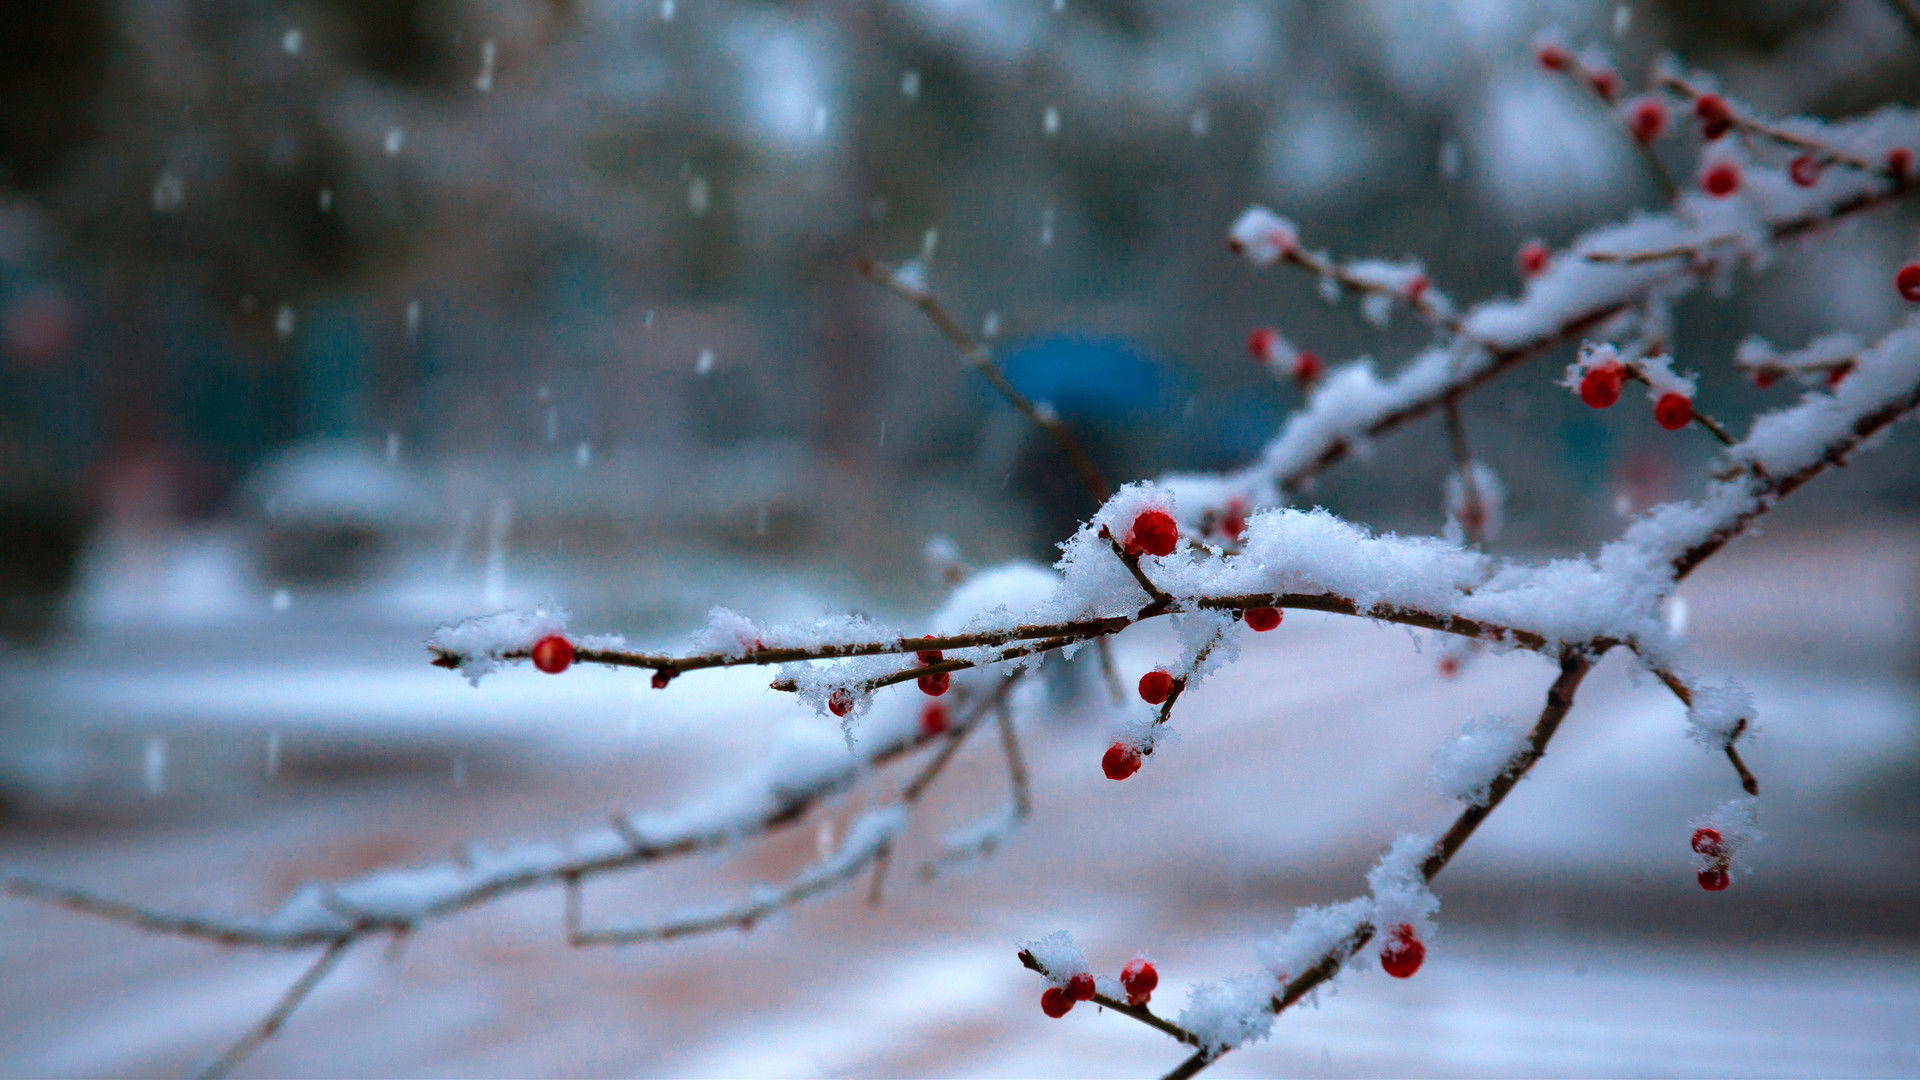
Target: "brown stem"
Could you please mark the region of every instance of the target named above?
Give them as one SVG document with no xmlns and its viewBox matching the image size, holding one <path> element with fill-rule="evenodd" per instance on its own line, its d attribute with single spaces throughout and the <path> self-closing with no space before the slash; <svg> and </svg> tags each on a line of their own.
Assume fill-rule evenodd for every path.
<svg viewBox="0 0 1920 1080">
<path fill-rule="evenodd" d="M 1579 685 L 1594 663 L 1595 656 L 1579 649 L 1569 649 L 1560 656 L 1561 673 L 1548 690 L 1545 704 L 1523 750 L 1493 781 L 1483 802 L 1466 808 L 1443 836 L 1436 841 L 1420 868 L 1422 879 L 1430 883 L 1466 843 L 1476 829 L 1541 757 L 1571 706 Z M 1339 972 L 1346 962 L 1370 941 L 1377 929 L 1369 923 L 1362 923 L 1346 941 L 1321 957 L 1311 968 L 1291 980 L 1269 1002 L 1269 1010 L 1278 1015 Z M 1224 1054 L 1203 1047 L 1167 1074 L 1165 1078 L 1192 1077 Z"/>
<path fill-rule="evenodd" d="M 201 1080 L 217 1080 L 228 1075 L 238 1064 L 278 1031 L 292 1013 L 338 963 L 355 939 L 354 935 L 343 935 L 330 941 L 316 960 L 286 991 L 272 1010 L 219 1058 L 199 1074 Z"/>
<path fill-rule="evenodd" d="M 1175 1023 L 1159 1016 L 1146 1007 L 1130 1005 L 1126 1002 L 1097 993 L 1091 1000 L 1102 1007 L 1129 1017 L 1158 1030 L 1184 1044 L 1197 1046 L 1201 1043 L 1198 1037 Z M 1049 979 L 1053 978 L 1053 973 L 1049 971 L 1028 951 L 1023 949 L 1016 955 L 1025 967 Z"/>
<path fill-rule="evenodd" d="M 1030 421 L 1050 436 L 1077 472 L 1082 483 L 1096 504 L 1105 502 L 1111 490 L 1101 472 L 1064 423 L 1020 393 L 993 364 L 987 349 L 952 318 L 931 290 L 908 287 L 890 268 L 870 259 L 862 259 L 859 265 L 863 275 L 916 306 L 960 355 L 962 361 L 983 377 L 993 389 Z"/>
</svg>

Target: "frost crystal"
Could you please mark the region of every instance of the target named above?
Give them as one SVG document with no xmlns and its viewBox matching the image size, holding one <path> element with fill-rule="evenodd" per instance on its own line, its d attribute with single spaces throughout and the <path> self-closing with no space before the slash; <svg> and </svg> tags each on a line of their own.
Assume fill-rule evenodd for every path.
<svg viewBox="0 0 1920 1080">
<path fill-rule="evenodd" d="M 1490 785 L 1523 750 L 1527 742 L 1527 730 L 1521 725 L 1505 717 L 1488 717 L 1472 721 L 1459 733 L 1444 743 L 1436 753 L 1429 776 L 1436 787 L 1449 796 L 1472 805 L 1484 805 L 1489 795 Z"/>
<path fill-rule="evenodd" d="M 476 687 L 483 676 L 499 668 L 502 654 L 530 649 L 533 644 L 548 635 L 564 632 L 569 620 L 568 613 L 558 607 L 544 606 L 530 610 L 505 612 L 466 620 L 459 623 L 440 627 L 428 640 L 427 646 L 459 657 L 459 671 Z"/>
<path fill-rule="evenodd" d="M 1271 978 L 1263 974 L 1248 974 L 1217 984 L 1203 984 L 1195 988 L 1187 1005 L 1176 1022 L 1198 1037 L 1203 1046 L 1216 1053 L 1265 1037 L 1271 1029 L 1274 1019 L 1270 1004 L 1278 987 Z"/>
<path fill-rule="evenodd" d="M 1728 746 L 1738 734 L 1751 730 L 1754 713 L 1754 702 L 1751 693 L 1734 682 L 1697 684 L 1692 691 L 1692 702 L 1687 713 L 1690 737 L 1702 745 L 1715 750 Z M 1746 721 L 1747 727 L 1742 730 L 1741 723 Z"/>
<path fill-rule="evenodd" d="M 1089 973 L 1091 969 L 1084 954 L 1066 930 L 1059 930 L 1039 939 L 1025 942 L 1021 948 L 1030 954 L 1054 985 L 1064 987 L 1073 974 Z"/>
<path fill-rule="evenodd" d="M 1256 266 L 1268 266 L 1297 244 L 1297 231 L 1291 222 L 1260 206 L 1254 206 L 1243 212 L 1230 228 L 1229 235 L 1237 250 Z"/>
</svg>

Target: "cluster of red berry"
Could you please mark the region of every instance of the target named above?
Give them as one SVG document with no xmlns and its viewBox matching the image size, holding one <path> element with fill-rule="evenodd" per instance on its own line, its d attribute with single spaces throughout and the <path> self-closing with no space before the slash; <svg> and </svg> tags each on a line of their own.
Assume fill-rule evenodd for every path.
<svg viewBox="0 0 1920 1080">
<path fill-rule="evenodd" d="M 1591 367 L 1582 378 L 1579 388 L 1579 395 L 1584 404 L 1596 409 L 1609 408 L 1619 400 L 1625 381 L 1631 376 L 1625 364 L 1615 361 L 1607 361 Z M 1660 427 L 1670 431 L 1678 430 L 1688 425 L 1693 419 L 1692 401 L 1686 395 L 1676 392 L 1666 392 L 1655 403 L 1654 416 Z"/>
<path fill-rule="evenodd" d="M 918 687 L 925 694 L 936 697 L 943 695 L 949 690 L 951 683 L 951 672 L 939 672 L 920 675 L 917 680 Z M 941 663 L 944 659 L 942 651 L 936 648 L 917 651 L 916 656 L 919 665 L 923 667 Z"/>
<path fill-rule="evenodd" d="M 1047 1016 L 1057 1019 L 1067 1014 L 1076 1002 L 1091 1000 L 1096 992 L 1094 976 L 1082 971 L 1071 976 L 1064 987 L 1059 986 L 1051 987 L 1042 993 L 1041 1008 Z M 1124 967 L 1120 976 L 1120 982 L 1127 996 L 1127 1004 L 1136 1007 L 1145 1006 L 1158 983 L 1157 971 L 1151 961 L 1137 956 Z"/>
</svg>

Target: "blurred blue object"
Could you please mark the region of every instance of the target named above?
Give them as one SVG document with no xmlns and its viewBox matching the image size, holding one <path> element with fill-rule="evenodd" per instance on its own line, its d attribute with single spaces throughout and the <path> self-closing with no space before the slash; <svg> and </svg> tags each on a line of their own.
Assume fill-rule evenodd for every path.
<svg viewBox="0 0 1920 1080">
<path fill-rule="evenodd" d="M 1160 409 L 1175 389 L 1175 379 L 1133 343 L 1117 337 L 1063 336 L 1026 341 L 1006 354 L 1001 366 L 1008 381 L 1031 400 L 1048 403 L 1062 418 L 1099 421 L 1132 417 Z"/>
</svg>

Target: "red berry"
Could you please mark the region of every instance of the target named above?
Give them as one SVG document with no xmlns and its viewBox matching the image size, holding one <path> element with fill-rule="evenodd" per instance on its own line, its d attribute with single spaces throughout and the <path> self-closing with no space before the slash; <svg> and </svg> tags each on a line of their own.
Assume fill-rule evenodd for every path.
<svg viewBox="0 0 1920 1080">
<path fill-rule="evenodd" d="M 1236 497 L 1229 499 L 1219 523 L 1222 533 L 1230 539 L 1239 540 L 1245 532 L 1247 508 L 1245 501 Z"/>
<path fill-rule="evenodd" d="M 1246 348 L 1251 357 L 1258 362 L 1267 363 L 1274 359 L 1274 352 L 1279 342 L 1279 334 L 1271 328 L 1261 327 L 1250 332 L 1246 340 Z"/>
<path fill-rule="evenodd" d="M 1555 44 L 1540 45 L 1536 52 L 1536 57 L 1539 63 L 1544 69 L 1552 71 L 1564 71 L 1571 65 L 1572 59 L 1571 54 L 1562 46 Z"/>
<path fill-rule="evenodd" d="M 1708 891 L 1723 891 L 1730 885 L 1730 875 L 1724 864 L 1717 864 L 1698 872 L 1697 879 L 1701 888 Z"/>
<path fill-rule="evenodd" d="M 665 689 L 677 673 L 670 669 L 661 669 L 655 671 L 650 681 L 651 688 L 658 690 Z"/>
<path fill-rule="evenodd" d="M 1721 162 L 1712 166 L 1701 176 L 1700 183 L 1701 189 L 1715 198 L 1724 198 L 1737 191 L 1741 183 L 1741 174 L 1738 165 L 1732 162 Z"/>
<path fill-rule="evenodd" d="M 1138 750 L 1124 743 L 1116 742 L 1103 754 L 1102 765 L 1103 771 L 1108 779 L 1116 781 L 1125 780 L 1140 769 L 1142 762 L 1142 757 Z"/>
<path fill-rule="evenodd" d="M 1753 383 L 1757 389 L 1764 390 L 1771 388 L 1778 380 L 1778 372 L 1771 368 L 1762 367 L 1754 370 L 1752 376 Z"/>
<path fill-rule="evenodd" d="M 1920 263 L 1911 262 L 1902 266 L 1896 274 L 1895 284 L 1902 297 L 1910 302 L 1920 303 Z"/>
<path fill-rule="evenodd" d="M 1402 979 L 1409 978 L 1417 972 L 1423 963 L 1426 951 L 1424 945 L 1417 939 L 1411 924 L 1403 924 L 1394 930 L 1391 941 L 1381 950 L 1380 961 L 1383 969 L 1391 976 Z"/>
<path fill-rule="evenodd" d="M 575 661 L 575 648 L 565 637 L 558 635 L 548 635 L 535 643 L 530 651 L 534 666 L 543 673 L 556 674 L 563 672 Z"/>
<path fill-rule="evenodd" d="M 1147 1004 L 1151 994 L 1158 984 L 1158 974 L 1153 964 L 1143 957 L 1136 957 L 1125 966 L 1119 978 L 1127 995 L 1128 1005 L 1143 1006 Z"/>
<path fill-rule="evenodd" d="M 843 688 L 832 691 L 828 699 L 828 708 L 835 716 L 843 717 L 853 710 L 855 701 L 851 692 Z"/>
<path fill-rule="evenodd" d="M 1138 682 L 1138 693 L 1142 700 L 1151 705 L 1160 705 L 1171 696 L 1175 681 L 1171 674 L 1163 670 L 1153 670 L 1143 675 Z"/>
<path fill-rule="evenodd" d="M 1668 111 L 1666 105 L 1656 98 L 1644 98 L 1634 105 L 1627 124 L 1635 138 L 1642 143 L 1650 143 L 1665 132 L 1668 122 Z"/>
<path fill-rule="evenodd" d="M 1406 295 L 1411 302 L 1418 303 L 1430 287 L 1430 280 L 1422 273 L 1412 278 L 1406 285 Z"/>
<path fill-rule="evenodd" d="M 1526 242 L 1518 251 L 1516 261 L 1520 271 L 1524 277 L 1530 278 L 1538 276 L 1546 270 L 1550 262 L 1551 256 L 1549 249 L 1538 240 Z"/>
<path fill-rule="evenodd" d="M 1617 73 L 1608 69 L 1596 69 L 1587 71 L 1587 77 L 1596 94 L 1609 104 L 1613 103 L 1621 84 Z"/>
<path fill-rule="evenodd" d="M 1716 94 L 1701 94 L 1694 102 L 1695 115 L 1702 121 L 1702 130 L 1704 138 L 1711 141 L 1719 138 L 1732 128 L 1733 121 L 1732 112 L 1725 99 Z"/>
<path fill-rule="evenodd" d="M 920 716 L 920 730 L 923 737 L 935 737 L 948 731 L 950 726 L 950 716 L 945 706 L 937 701 L 926 705 Z"/>
<path fill-rule="evenodd" d="M 1049 1017 L 1057 1019 L 1065 1016 L 1072 1008 L 1075 1002 L 1072 996 L 1064 989 L 1057 987 L 1051 987 L 1042 993 L 1041 1002 L 1042 1011 Z"/>
<path fill-rule="evenodd" d="M 1096 990 L 1095 978 L 1089 973 L 1078 973 L 1070 977 L 1067 987 L 1068 992 L 1075 1001 L 1085 1001 L 1093 999 Z"/>
<path fill-rule="evenodd" d="M 1691 843 L 1692 849 L 1699 854 L 1716 857 L 1722 854 L 1723 836 L 1715 829 L 1706 827 L 1697 829 L 1692 833 Z"/>
<path fill-rule="evenodd" d="M 1293 375 L 1297 382 L 1303 385 L 1309 385 L 1317 381 L 1322 375 L 1324 368 L 1323 362 L 1314 352 L 1302 351 L 1296 357 Z"/>
<path fill-rule="evenodd" d="M 935 697 L 943 695 L 950 689 L 951 681 L 951 674 L 946 671 L 919 676 L 917 681 L 920 690 L 927 695 Z"/>
<path fill-rule="evenodd" d="M 1625 368 L 1617 362 L 1605 362 L 1589 369 L 1582 378 L 1579 389 L 1579 395 L 1584 404 L 1596 409 L 1609 408 L 1618 401 L 1625 376 Z"/>
<path fill-rule="evenodd" d="M 1811 188 L 1817 183 L 1823 170 L 1822 163 L 1810 155 L 1800 155 L 1791 160 L 1787 169 L 1790 180 L 1797 186 L 1804 188 Z"/>
<path fill-rule="evenodd" d="M 1135 519 L 1125 543 L 1125 550 L 1132 555 L 1150 554 L 1157 556 L 1168 556 L 1175 550 L 1179 534 L 1177 524 L 1171 515 L 1162 510 L 1152 509 L 1141 512 Z"/>
<path fill-rule="evenodd" d="M 1914 162 L 1914 156 L 1912 151 L 1903 147 L 1898 147 L 1889 151 L 1886 160 L 1886 170 L 1895 177 L 1903 180 L 1909 178 Z"/>
<path fill-rule="evenodd" d="M 921 666 L 928 666 L 939 663 L 943 660 L 943 652 L 935 648 L 916 651 L 916 659 Z"/>
<path fill-rule="evenodd" d="M 1693 419 L 1693 411 L 1690 399 L 1676 392 L 1668 392 L 1660 397 L 1655 405 L 1654 414 L 1657 423 L 1663 428 L 1670 431 L 1678 430 L 1688 425 Z"/>
<path fill-rule="evenodd" d="M 1246 610 L 1243 617 L 1248 626 L 1256 632 L 1267 632 L 1277 627 L 1282 623 L 1283 614 L 1279 609 L 1271 607 L 1260 607 Z"/>
<path fill-rule="evenodd" d="M 1853 362 L 1848 361 L 1837 365 L 1828 370 L 1826 377 L 1827 386 L 1831 389 L 1836 388 L 1851 374 L 1854 368 Z"/>
<path fill-rule="evenodd" d="M 1460 662 L 1457 657 L 1445 656 L 1438 661 L 1437 668 L 1438 673 L 1441 677 L 1450 679 L 1458 675 L 1460 668 Z"/>
</svg>

